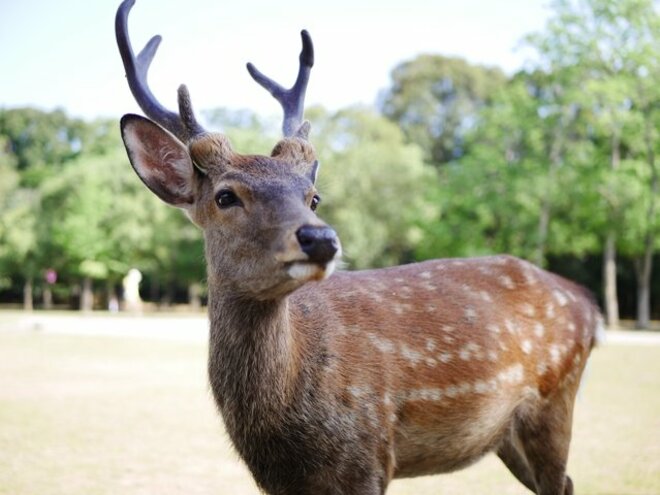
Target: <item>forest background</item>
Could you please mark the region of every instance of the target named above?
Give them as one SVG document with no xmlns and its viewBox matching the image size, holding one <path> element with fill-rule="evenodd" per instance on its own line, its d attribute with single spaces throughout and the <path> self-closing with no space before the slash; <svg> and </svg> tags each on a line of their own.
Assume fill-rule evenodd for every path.
<svg viewBox="0 0 660 495">
<path fill-rule="evenodd" d="M 637 328 L 648 328 L 652 318 L 660 319 L 659 210 L 660 93 L 660 16 L 657 3 L 650 0 L 555 1 L 546 27 L 520 41 L 533 55 L 525 68 L 513 74 L 440 54 L 425 54 L 403 61 L 392 70 L 389 86 L 377 96 L 376 106 L 352 106 L 331 111 L 314 105 L 305 112 L 322 165 L 319 183 L 323 201 L 317 213 L 336 228 L 344 246 L 347 269 L 363 269 L 434 258 L 508 253 L 519 256 L 590 287 L 605 310 L 609 326 L 618 327 L 620 318 L 633 319 Z M 74 118 L 62 110 L 47 111 L 32 107 L 0 107 L 0 304 L 35 308 L 107 309 L 109 301 L 121 295 L 121 281 L 131 267 L 142 271 L 141 296 L 155 307 L 203 304 L 206 293 L 202 234 L 178 211 L 158 202 L 132 171 L 118 133 L 118 121 Z M 210 127 L 222 129 L 242 153 L 268 153 L 278 136 L 278 123 L 248 110 L 218 108 L 201 111 Z"/>
</svg>

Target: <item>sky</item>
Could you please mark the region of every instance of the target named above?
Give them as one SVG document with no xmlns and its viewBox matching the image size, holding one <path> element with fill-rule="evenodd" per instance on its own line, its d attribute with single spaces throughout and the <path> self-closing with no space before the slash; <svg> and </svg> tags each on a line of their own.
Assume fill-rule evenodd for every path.
<svg viewBox="0 0 660 495">
<path fill-rule="evenodd" d="M 399 63 L 424 52 L 463 57 L 470 62 L 500 67 L 509 74 L 522 67 L 530 53 L 516 48 L 524 35 L 542 29 L 550 14 L 546 0 L 202 0 L 137 0 L 129 17 L 129 31 L 136 53 L 156 33 L 164 37 L 149 73 L 150 88 L 165 107 L 176 109 L 176 88 L 186 82 L 197 111 L 216 107 L 249 108 L 264 116 L 279 113 L 279 107 L 269 94 L 250 79 L 244 64 L 252 61 L 260 70 L 287 87 L 293 83 L 297 70 L 301 28 L 309 30 L 315 45 L 315 63 L 307 93 L 307 105 L 320 104 L 332 110 L 353 104 L 373 105 L 379 93 L 388 86 L 390 71 Z M 34 106 L 46 110 L 63 107 L 69 114 L 83 118 L 114 117 L 139 110 L 129 92 L 114 36 L 114 17 L 119 0 L 0 0 L 0 107 Z"/>
</svg>

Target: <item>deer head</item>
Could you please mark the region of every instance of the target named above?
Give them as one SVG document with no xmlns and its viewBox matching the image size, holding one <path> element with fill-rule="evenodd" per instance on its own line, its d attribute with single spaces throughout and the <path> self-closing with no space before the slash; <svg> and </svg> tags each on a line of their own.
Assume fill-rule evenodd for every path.
<svg viewBox="0 0 660 495">
<path fill-rule="evenodd" d="M 132 166 L 145 185 L 166 203 L 183 209 L 204 232 L 210 283 L 222 284 L 238 295 L 264 300 L 286 295 L 308 281 L 323 279 L 330 275 L 341 252 L 337 234 L 315 215 L 314 211 L 320 200 L 314 185 L 318 169 L 316 154 L 308 139 L 310 125 L 303 118 L 305 92 L 313 62 L 313 45 L 308 32 L 302 31 L 302 47 L 298 76 L 292 88 L 287 90 L 260 72 L 251 64 L 246 65 L 250 75 L 279 101 L 283 109 L 283 137 L 268 156 L 244 155 L 235 152 L 226 136 L 205 130 L 196 120 L 187 87 L 182 84 L 178 90 L 178 113 L 167 110 L 156 99 L 147 84 L 147 73 L 161 39 L 155 35 L 136 58 L 129 41 L 127 19 L 135 0 L 125 0 L 119 8 L 116 17 L 116 36 L 131 92 L 148 118 L 127 113 L 121 120 L 121 133 Z"/>
</svg>

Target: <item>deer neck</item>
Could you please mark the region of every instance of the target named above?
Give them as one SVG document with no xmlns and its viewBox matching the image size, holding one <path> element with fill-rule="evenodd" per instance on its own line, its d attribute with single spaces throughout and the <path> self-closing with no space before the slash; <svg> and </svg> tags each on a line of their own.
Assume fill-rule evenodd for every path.
<svg viewBox="0 0 660 495">
<path fill-rule="evenodd" d="M 235 296 L 227 288 L 209 287 L 209 313 L 211 325 L 209 351 L 209 375 L 213 393 L 229 429 L 250 430 L 268 427 L 268 423 L 279 417 L 288 406 L 293 395 L 297 373 L 296 358 L 300 343 L 296 342 L 291 324 L 292 317 L 286 297 L 270 301 L 259 301 Z"/>
</svg>

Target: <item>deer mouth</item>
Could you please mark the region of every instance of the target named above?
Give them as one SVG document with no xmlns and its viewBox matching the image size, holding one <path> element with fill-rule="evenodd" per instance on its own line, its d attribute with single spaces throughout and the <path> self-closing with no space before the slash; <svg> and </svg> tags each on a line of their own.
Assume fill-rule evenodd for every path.
<svg viewBox="0 0 660 495">
<path fill-rule="evenodd" d="M 320 281 L 329 277 L 334 271 L 336 267 L 336 262 L 332 260 L 326 263 L 321 264 L 314 262 L 303 260 L 288 263 L 286 269 L 289 276 L 293 279 L 301 282 L 314 281 Z"/>
</svg>

